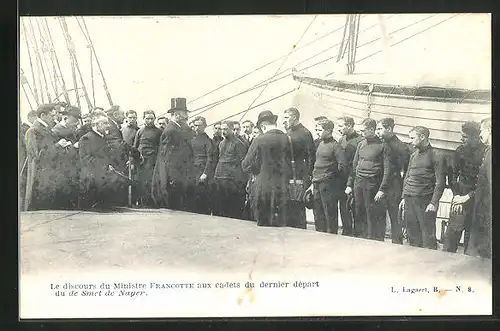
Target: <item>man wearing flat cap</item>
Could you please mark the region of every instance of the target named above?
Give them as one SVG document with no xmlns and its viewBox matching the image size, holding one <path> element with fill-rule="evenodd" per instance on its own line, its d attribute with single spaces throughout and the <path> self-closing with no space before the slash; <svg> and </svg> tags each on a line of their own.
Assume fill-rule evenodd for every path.
<svg viewBox="0 0 500 331">
<path fill-rule="evenodd" d="M 153 175 L 152 194 L 154 200 L 159 207 L 164 207 L 175 210 L 187 210 L 189 201 L 192 199 L 195 183 L 194 172 L 194 156 L 191 143 L 194 133 L 189 126 L 187 122 L 188 116 L 188 111 L 185 98 L 173 98 L 171 101 L 171 107 L 168 112 L 172 116 L 161 136 L 158 155 Z"/>
<path fill-rule="evenodd" d="M 256 126 L 262 130 L 263 134 L 257 137 L 250 146 L 249 150 L 242 163 L 242 167 L 244 171 L 256 177 L 253 188 L 253 192 L 251 202 L 253 216 L 257 221 L 257 225 L 262 226 L 286 226 L 288 216 L 287 202 L 288 204 L 288 182 L 291 175 L 291 157 L 289 140 L 285 134 L 277 128 L 277 116 L 270 111 L 264 111 L 259 114 Z"/>
</svg>

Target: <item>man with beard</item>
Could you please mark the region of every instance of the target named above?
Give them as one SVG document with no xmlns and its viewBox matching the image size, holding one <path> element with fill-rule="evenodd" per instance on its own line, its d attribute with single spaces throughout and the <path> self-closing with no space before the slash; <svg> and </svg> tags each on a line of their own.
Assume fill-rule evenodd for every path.
<svg viewBox="0 0 500 331">
<path fill-rule="evenodd" d="M 338 131 L 342 136 L 339 141 L 339 144 L 343 147 L 346 163 L 346 167 L 343 179 L 339 184 L 342 188 L 346 188 L 348 179 L 353 170 L 353 161 L 357 146 L 363 138 L 354 129 L 355 122 L 352 117 L 340 117 L 338 121 Z M 355 224 L 355 216 L 354 214 L 355 210 L 351 210 L 349 204 L 349 196 L 345 192 L 340 194 L 339 202 L 339 206 L 342 225 L 342 235 L 351 236 L 353 235 L 353 218 Z"/>
<path fill-rule="evenodd" d="M 364 139 L 358 145 L 354 156 L 353 165 L 353 171 L 349 177 L 345 193 L 348 195 L 354 193 L 356 221 L 354 228 L 354 235 L 359 237 L 381 241 L 384 241 L 385 229 L 385 210 L 382 199 L 387 195 L 387 185 L 390 172 L 390 149 L 375 135 L 376 127 L 376 121 L 367 117 L 362 123 Z"/>
<path fill-rule="evenodd" d="M 289 108 L 284 113 L 284 126 L 291 140 L 294 156 L 292 161 L 295 163 L 297 180 L 301 180 L 305 189 L 311 185 L 312 179 L 312 172 L 314 165 L 315 151 L 313 139 L 311 132 L 300 123 L 300 112 L 295 108 Z M 289 215 L 288 218 L 288 225 L 291 227 L 306 229 L 306 218 L 305 201 L 300 201 L 290 200 L 288 208 Z"/>
<path fill-rule="evenodd" d="M 138 130 L 137 119 L 137 112 L 134 110 L 128 110 L 125 114 L 125 115 L 127 122 L 125 126 L 121 129 L 122 134 L 124 142 L 131 146 L 134 144 L 135 137 Z"/>
<path fill-rule="evenodd" d="M 151 196 L 152 184 L 152 179 L 158 153 L 158 148 L 162 131 L 154 125 L 155 119 L 155 114 L 153 110 L 146 110 L 143 115 L 144 122 L 144 126 L 138 130 L 133 145 L 140 153 L 140 164 L 138 165 L 137 176 L 137 183 L 136 188 L 138 192 L 136 196 L 139 200 L 142 207 L 149 207 L 155 205 Z"/>
<path fill-rule="evenodd" d="M 253 138 L 252 133 L 254 126 L 254 125 L 250 120 L 246 120 L 242 123 L 243 133 L 241 136 L 244 141 L 249 145 L 251 145 Z"/>
<path fill-rule="evenodd" d="M 185 98 L 173 98 L 171 101 L 171 108 L 168 112 L 173 115 L 167 126 L 161 135 L 158 155 L 153 177 L 153 197 L 157 205 L 175 210 L 187 210 L 188 203 L 192 197 L 191 194 L 194 188 L 195 183 L 194 172 L 194 157 L 191 143 L 193 136 L 193 132 L 189 127 L 187 122 L 188 116 L 188 111 Z"/>
<path fill-rule="evenodd" d="M 491 117 L 481 121 L 480 130 L 480 134 L 481 140 L 486 146 L 485 154 L 479 172 L 475 190 L 464 195 L 454 197 L 453 201 L 454 205 L 465 204 L 473 199 L 474 203 L 472 221 L 469 242 L 465 251 L 466 255 L 476 256 L 490 259 L 492 256 L 492 180 L 491 141 Z"/>
<path fill-rule="evenodd" d="M 464 242 L 464 251 L 466 251 L 469 240 L 474 203 L 473 193 L 476 188 L 479 171 L 485 154 L 486 146 L 481 142 L 480 135 L 480 124 L 476 122 L 467 122 L 462 125 L 462 143 L 455 151 L 452 161 L 452 172 L 450 176 L 450 187 L 453 193 L 454 198 L 452 204 L 448 225 L 444 238 L 444 243 L 443 250 L 450 252 L 456 252 L 463 232 L 465 229 Z M 471 193 L 471 197 L 466 203 L 460 204 L 455 203 L 455 198 L 459 199 Z"/>
<path fill-rule="evenodd" d="M 211 138 L 204 132 L 207 125 L 206 121 L 204 117 L 199 116 L 193 119 L 195 135 L 192 141 L 192 145 L 194 156 L 194 167 L 196 183 L 194 198 L 192 202 L 191 211 L 197 213 L 211 215 L 211 194 L 210 190 L 216 164 L 215 159 L 216 148 Z"/>
<path fill-rule="evenodd" d="M 342 191 L 341 183 L 346 166 L 344 152 L 340 144 L 336 142 L 332 135 L 334 127 L 334 123 L 329 120 L 319 120 L 316 125 L 316 132 L 321 140 L 317 148 L 314 168 L 313 171 L 313 183 L 310 188 L 314 196 L 314 215 L 316 231 L 337 234 L 338 230 L 338 201 Z"/>
<path fill-rule="evenodd" d="M 79 185 L 80 161 L 78 153 L 78 140 L 76 134 L 76 129 L 80 120 L 81 112 L 79 108 L 73 106 L 69 106 L 60 112 L 61 117 L 61 121 L 52 128 L 53 133 L 60 139 L 63 138 L 72 143 L 57 154 L 57 160 L 58 167 L 61 180 L 58 183 L 56 189 L 56 199 L 57 207 L 65 209 L 78 207 L 79 189 Z"/>
<path fill-rule="evenodd" d="M 407 170 L 410 154 L 410 150 L 407 145 L 400 140 L 393 132 L 395 124 L 393 118 L 384 118 L 377 123 L 377 136 L 384 141 L 386 145 L 390 148 L 390 173 L 388 181 L 387 194 L 387 199 L 384 200 L 387 202 L 387 208 L 391 224 L 391 231 L 392 243 L 399 244 L 403 244 L 403 238 L 402 227 L 398 220 L 399 202 L 402 191 L 404 174 Z"/>
<path fill-rule="evenodd" d="M 157 127 L 163 132 L 164 129 L 166 128 L 168 121 L 165 115 L 160 115 L 157 119 Z"/>
<path fill-rule="evenodd" d="M 64 139 L 59 139 L 51 130 L 55 123 L 56 111 L 53 104 L 43 104 L 37 110 L 37 118 L 33 125 L 26 133 L 26 145 L 28 158 L 27 185 L 24 210 L 52 209 L 55 199 L 56 191 L 55 189 L 60 176 L 57 166 L 57 155 L 63 148 L 72 144 Z"/>
<path fill-rule="evenodd" d="M 119 175 L 113 165 L 115 161 L 111 146 L 105 136 L 112 133 L 110 130 L 111 126 L 109 118 L 102 112 L 98 111 L 94 111 L 92 115 L 92 130 L 83 136 L 79 141 L 79 154 L 82 168 L 81 172 L 82 196 L 81 207 L 85 209 L 96 208 L 103 209 L 107 209 L 117 204 L 121 203 L 121 197 L 115 193 L 123 189 L 128 183 L 126 176 L 122 173 Z"/>
<path fill-rule="evenodd" d="M 214 180 L 217 190 L 217 201 L 213 215 L 242 219 L 245 201 L 245 186 L 248 178 L 242 169 L 241 164 L 247 152 L 247 147 L 234 133 L 234 121 L 227 121 L 222 123 L 221 127 L 224 138 L 219 147 L 219 156 L 217 165 L 215 171 Z"/>
<path fill-rule="evenodd" d="M 410 157 L 408 169 L 404 178 L 402 198 L 400 205 L 400 209 L 404 209 L 404 221 L 407 227 L 408 239 L 411 246 L 422 247 L 437 250 L 436 227 L 436 220 L 439 203 L 445 187 L 445 174 L 446 172 L 444 158 L 439 152 L 432 147 L 429 141 L 430 133 L 428 128 L 420 126 L 415 126 L 409 133 L 410 139 L 415 150 Z"/>
<path fill-rule="evenodd" d="M 255 139 L 250 148 L 242 163 L 243 170 L 256 178 L 254 195 L 252 201 L 252 210 L 258 226 L 287 226 L 288 181 L 291 176 L 291 158 L 289 142 L 287 136 L 277 128 L 277 116 L 270 111 L 264 111 L 259 114 L 257 122 L 257 127 L 261 128 L 264 133 Z"/>
</svg>

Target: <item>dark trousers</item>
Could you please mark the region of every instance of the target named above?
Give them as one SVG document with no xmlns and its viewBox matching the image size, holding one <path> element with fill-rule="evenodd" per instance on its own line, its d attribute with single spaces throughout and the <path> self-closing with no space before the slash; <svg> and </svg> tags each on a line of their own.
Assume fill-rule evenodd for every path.
<svg viewBox="0 0 500 331">
<path fill-rule="evenodd" d="M 339 205 L 340 213 L 342 224 L 342 234 L 344 235 L 351 236 L 353 233 L 353 214 L 348 205 L 348 196 L 345 194 L 344 189 L 345 191 L 345 185 L 341 187 L 338 189 L 342 191 L 339 192 Z"/>
<path fill-rule="evenodd" d="M 295 228 L 305 229 L 307 228 L 305 203 L 301 201 L 287 201 L 287 226 Z"/>
<path fill-rule="evenodd" d="M 391 226 L 391 235 L 392 243 L 397 244 L 403 244 L 403 238 L 402 227 L 398 219 L 399 205 L 401 201 L 402 188 L 403 184 L 403 180 L 399 174 L 392 176 L 389 179 L 387 193 L 385 200 L 387 204 L 387 210 L 389 215 Z"/>
<path fill-rule="evenodd" d="M 316 231 L 338 234 L 338 203 L 340 194 L 339 193 L 340 190 L 338 181 L 332 178 L 314 184 L 314 210 L 313 208 L 314 215 L 315 227 Z"/>
<path fill-rule="evenodd" d="M 466 203 L 462 205 L 463 210 L 461 214 L 457 214 L 450 210 L 450 215 L 448 224 L 444 238 L 443 250 L 449 252 L 456 252 L 461 238 L 465 229 L 464 242 L 464 252 L 466 251 L 470 236 L 470 229 L 472 221 L 472 215 L 474 203 L 474 199 L 472 198 Z"/>
<path fill-rule="evenodd" d="M 375 202 L 374 198 L 379 189 L 381 181 L 381 177 L 364 178 L 356 177 L 354 183 L 354 193 L 356 221 L 354 225 L 354 232 L 355 236 L 382 241 L 384 241 L 385 231 L 385 212 L 384 203 L 380 202 Z"/>
<path fill-rule="evenodd" d="M 492 236 L 491 217 L 482 215 L 480 216 L 475 216 L 474 219 L 475 224 L 472 224 L 471 229 L 470 239 L 465 254 L 473 256 L 478 256 L 484 258 L 491 258 L 492 254 Z"/>
<path fill-rule="evenodd" d="M 211 185 L 206 182 L 199 182 L 194 189 L 194 193 L 193 202 L 191 205 L 190 211 L 201 214 L 211 215 L 211 203 L 210 199 L 211 189 Z"/>
<path fill-rule="evenodd" d="M 436 227 L 436 220 L 437 212 L 424 212 L 431 201 L 432 195 L 427 196 L 406 196 L 405 198 L 404 217 L 407 228 L 408 240 L 411 246 L 422 247 L 437 250 Z"/>
<path fill-rule="evenodd" d="M 152 198 L 152 179 L 155 165 L 156 161 L 156 154 L 151 156 L 145 157 L 144 162 L 138 166 L 138 170 L 136 176 L 136 181 L 134 186 L 132 187 L 133 201 L 137 199 L 140 201 L 142 206 L 153 206 L 154 202 Z"/>
<path fill-rule="evenodd" d="M 231 179 L 215 179 L 216 186 L 217 190 L 217 198 L 215 208 L 213 214 L 217 216 L 220 216 L 232 218 L 242 219 L 243 215 L 243 211 L 245 207 L 245 183 L 237 182 Z"/>
<path fill-rule="evenodd" d="M 192 189 L 185 183 L 170 183 L 167 187 L 168 196 L 167 199 L 167 208 L 173 210 L 177 210 L 184 211 L 188 210 L 188 203 L 190 202 L 191 194 Z"/>
</svg>

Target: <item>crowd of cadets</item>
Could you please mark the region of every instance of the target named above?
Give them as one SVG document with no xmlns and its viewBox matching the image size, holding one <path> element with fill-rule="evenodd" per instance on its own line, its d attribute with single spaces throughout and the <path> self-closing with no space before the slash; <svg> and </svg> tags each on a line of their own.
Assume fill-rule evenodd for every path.
<svg viewBox="0 0 500 331">
<path fill-rule="evenodd" d="M 143 207 L 166 208 L 256 221 L 259 226 L 285 226 L 306 229 L 306 206 L 313 210 L 316 231 L 337 234 L 340 214 L 343 235 L 383 241 L 385 236 L 386 211 L 390 220 L 393 244 L 403 244 L 403 227 L 407 232 L 409 245 L 437 250 L 436 219 L 439 202 L 446 186 L 453 191 L 451 212 L 444 240 L 444 250 L 456 253 L 462 234 L 465 230 L 465 254 L 491 257 L 491 120 L 464 123 L 462 127 L 462 144 L 456 150 L 450 163 L 429 142 L 430 130 L 419 125 L 409 131 L 410 145 L 403 143 L 393 132 L 395 124 L 391 117 L 378 121 L 365 119 L 357 131 L 353 118 L 343 117 L 337 120 L 337 127 L 326 117 L 315 118 L 315 141 L 309 130 L 300 123 L 300 112 L 295 108 L 285 109 L 282 121 L 286 133 L 277 128 L 278 116 L 269 111 L 260 112 L 255 126 L 251 121 L 238 122 L 228 121 L 214 124 L 214 134 L 211 139 L 205 132 L 207 125 L 205 118 L 199 116 L 189 121 L 185 98 L 173 98 L 167 116 L 156 117 L 152 109 L 143 113 L 144 126 L 137 127 L 137 113 L 131 109 L 125 113 L 116 106 L 104 112 L 102 108 L 81 116 L 78 108 L 70 106 L 44 105 L 28 115 L 28 122 L 21 125 L 21 197 L 25 196 L 25 187 L 31 187 L 29 209 L 85 208 L 103 208 L 127 204 L 127 187 L 132 184 L 132 202 Z M 290 198 L 289 183 L 294 175 L 304 186 L 306 192 L 304 200 Z M 334 137 L 337 133 L 342 137 L 337 141 Z"/>
</svg>

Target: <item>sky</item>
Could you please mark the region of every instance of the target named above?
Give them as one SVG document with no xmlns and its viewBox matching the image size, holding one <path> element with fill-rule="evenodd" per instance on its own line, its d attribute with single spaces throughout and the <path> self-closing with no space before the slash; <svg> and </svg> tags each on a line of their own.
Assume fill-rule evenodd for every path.
<svg viewBox="0 0 500 331">
<path fill-rule="evenodd" d="M 300 86 L 290 75 L 292 68 L 310 75 L 321 77 L 345 77 L 345 58 L 336 64 L 339 45 L 342 39 L 346 15 L 325 15 L 263 16 L 246 16 L 127 17 L 84 17 L 114 104 L 120 105 L 124 110 L 135 109 L 141 118 L 143 110 L 152 109 L 159 113 L 167 111 L 172 97 L 186 97 L 189 109 L 197 113 L 199 108 L 241 92 L 271 77 L 282 79 L 238 96 L 203 113 L 209 124 L 274 98 L 275 100 L 248 111 L 244 117 L 255 121 L 258 112 L 268 108 L 278 114 L 292 105 L 294 92 L 275 98 Z M 385 45 L 380 26 L 380 16 L 362 14 L 358 44 L 356 73 L 346 78 L 363 81 L 370 80 L 401 84 L 440 85 L 470 88 L 489 88 L 491 75 L 490 18 L 487 14 L 408 14 L 401 15 L 383 14 L 383 23 L 389 36 Z M 70 59 L 58 17 L 38 18 L 23 17 L 20 26 L 20 66 L 33 90 L 34 85 L 26 43 L 24 26 L 31 35 L 31 26 L 41 46 L 38 24 L 43 27 L 46 20 L 52 36 L 66 85 L 73 88 Z M 65 17 L 76 52 L 78 64 L 92 103 L 92 72 L 95 86 L 95 105 L 108 109 L 109 103 L 104 92 L 103 81 L 95 59 L 91 57 L 87 41 L 75 17 Z M 196 98 L 275 59 L 271 64 L 215 92 L 196 100 Z M 23 90 L 20 90 L 20 112 L 23 119 L 30 108 Z M 48 67 L 52 67 L 49 53 L 45 53 Z M 56 92 L 47 78 L 52 98 Z M 82 98 L 82 112 L 89 111 Z M 41 76 L 37 71 L 37 66 L 33 63 L 36 78 Z M 34 48 L 30 54 L 34 61 Z M 239 120 L 243 114 L 232 118 Z M 393 48 L 385 46 L 397 43 Z M 30 102 L 36 103 L 31 95 Z M 386 49 L 390 52 L 379 52 Z"/>
</svg>

